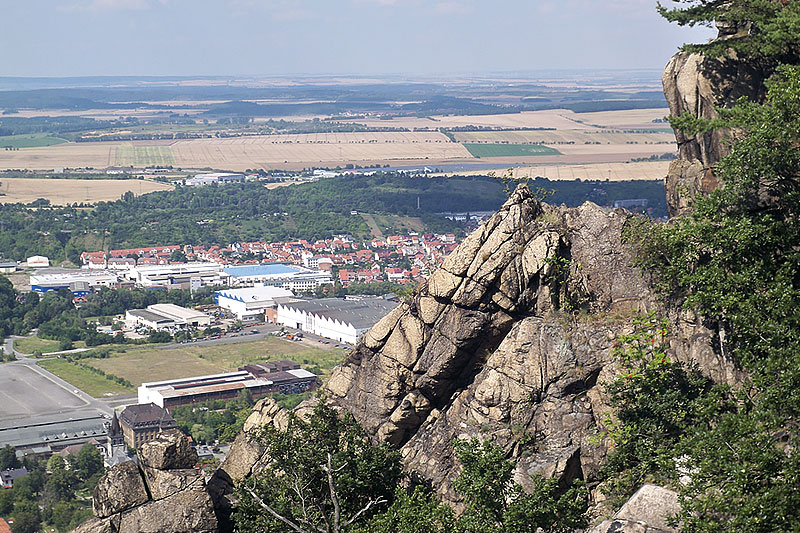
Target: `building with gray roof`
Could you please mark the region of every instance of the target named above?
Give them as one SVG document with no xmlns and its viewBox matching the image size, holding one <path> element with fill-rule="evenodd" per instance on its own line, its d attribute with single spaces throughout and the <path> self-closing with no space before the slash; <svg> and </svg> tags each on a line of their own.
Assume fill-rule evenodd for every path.
<svg viewBox="0 0 800 533">
<path fill-rule="evenodd" d="M 367 298 L 355 300 L 328 298 L 330 299 L 316 299 L 282 303 L 278 305 L 277 323 L 283 325 L 310 333 L 342 342 L 353 344 L 377 322 L 396 307 L 399 303 L 381 298 Z"/>
</svg>

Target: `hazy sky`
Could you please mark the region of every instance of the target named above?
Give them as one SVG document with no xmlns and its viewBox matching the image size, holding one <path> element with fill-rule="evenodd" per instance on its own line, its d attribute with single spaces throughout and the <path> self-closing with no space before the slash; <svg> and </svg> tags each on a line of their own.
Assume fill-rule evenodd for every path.
<svg viewBox="0 0 800 533">
<path fill-rule="evenodd" d="M 615 68 L 661 68 L 682 42 L 707 40 L 710 30 L 679 28 L 669 24 L 655 13 L 656 0 L 0 0 L 0 76 L 161 75 L 259 75 L 317 73 L 455 74 L 546 69 Z"/>
</svg>

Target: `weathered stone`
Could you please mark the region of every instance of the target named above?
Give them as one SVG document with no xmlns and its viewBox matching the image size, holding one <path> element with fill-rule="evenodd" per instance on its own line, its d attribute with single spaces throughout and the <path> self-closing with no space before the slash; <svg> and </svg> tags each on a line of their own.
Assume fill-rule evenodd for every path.
<svg viewBox="0 0 800 533">
<path fill-rule="evenodd" d="M 667 518 L 678 513 L 680 509 L 678 501 L 678 494 L 674 491 L 658 486 L 650 484 L 645 484 L 631 497 L 615 515 L 615 519 L 642 523 L 651 528 L 667 532 L 677 532 L 678 529 L 668 525 Z"/>
<path fill-rule="evenodd" d="M 120 512 L 145 503 L 148 499 L 148 494 L 142 476 L 138 467 L 135 463 L 130 461 L 113 466 L 98 482 L 93 492 L 93 510 L 96 517 L 105 518 Z"/>
<path fill-rule="evenodd" d="M 205 486 L 203 474 L 199 470 L 186 469 L 161 470 L 149 467 L 143 467 L 143 471 L 148 488 L 152 499 L 157 500 L 163 499 L 182 491 Z"/>
<path fill-rule="evenodd" d="M 143 466 L 161 470 L 178 469 L 185 469 L 194 467 L 197 462 L 197 453 L 191 446 L 186 436 L 176 431 L 162 434 L 157 438 L 141 445 L 137 453 L 140 462 Z"/>
<path fill-rule="evenodd" d="M 714 58 L 695 53 L 679 52 L 671 58 L 664 71 L 662 78 L 665 96 L 673 116 L 688 114 L 709 120 L 718 117 L 717 109 L 730 107 L 742 96 L 754 101 L 761 101 L 766 95 L 765 81 L 772 73 L 773 66 L 740 58 L 731 50 L 726 56 Z M 729 152 L 728 140 L 733 132 L 718 129 L 693 135 L 680 131 L 675 132 L 680 158 L 671 163 L 665 185 L 670 216 L 684 215 L 692 209 L 692 196 L 706 194 L 719 186 L 712 167 Z M 727 29 L 721 26 L 719 39 L 728 38 Z"/>
<path fill-rule="evenodd" d="M 641 487 L 623 506 L 614 516 L 611 520 L 607 520 L 592 528 L 590 533 L 677 533 L 680 529 L 667 524 L 667 517 L 674 515 L 680 511 L 677 493 L 668 489 L 650 484 L 646 484 Z"/>
<path fill-rule="evenodd" d="M 85 522 L 72 531 L 75 533 L 118 533 L 119 529 L 118 528 L 120 520 L 119 514 L 114 516 L 102 519 L 98 518 L 93 518 Z"/>
<path fill-rule="evenodd" d="M 217 532 L 218 525 L 212 502 L 205 488 L 201 486 L 179 492 L 165 499 L 150 502 L 130 510 L 122 514 L 119 529 L 119 533 L 177 533 L 181 532 L 204 533 Z"/>
</svg>

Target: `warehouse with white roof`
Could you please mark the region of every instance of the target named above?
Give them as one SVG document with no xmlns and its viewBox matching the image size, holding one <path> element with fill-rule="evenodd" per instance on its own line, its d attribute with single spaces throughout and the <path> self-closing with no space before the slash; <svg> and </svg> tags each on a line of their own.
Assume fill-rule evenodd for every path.
<svg viewBox="0 0 800 533">
<path fill-rule="evenodd" d="M 221 307 L 230 310 L 243 323 L 257 322 L 265 310 L 277 307 L 277 303 L 293 298 L 293 294 L 290 290 L 273 286 L 253 286 L 255 287 L 224 290 L 215 292 L 215 303 Z"/>
</svg>

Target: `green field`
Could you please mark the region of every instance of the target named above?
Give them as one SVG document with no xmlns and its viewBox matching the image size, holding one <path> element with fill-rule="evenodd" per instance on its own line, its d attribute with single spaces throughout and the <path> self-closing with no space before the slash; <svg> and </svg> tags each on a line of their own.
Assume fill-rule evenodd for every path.
<svg viewBox="0 0 800 533">
<path fill-rule="evenodd" d="M 20 148 L 43 147 L 69 142 L 63 138 L 54 137 L 44 133 L 40 134 L 28 134 L 22 135 L 0 136 L 0 149 L 11 148 Z"/>
<path fill-rule="evenodd" d="M 137 146 L 130 144 L 124 144 L 116 147 L 115 152 L 115 163 L 120 166 L 131 165 L 153 165 L 166 166 L 174 164 L 174 158 L 170 146 Z"/>
<path fill-rule="evenodd" d="M 271 337 L 263 340 L 230 344 L 219 344 L 208 346 L 188 345 L 170 349 L 161 348 L 151 349 L 144 348 L 130 349 L 124 354 L 114 354 L 107 359 L 84 359 L 83 362 L 110 374 L 127 379 L 135 386 L 148 382 L 218 373 L 234 370 L 245 364 L 275 360 L 290 359 L 313 371 L 318 369 L 325 379 L 332 368 L 343 360 L 345 351 L 337 349 L 322 349 L 310 347 L 302 343 L 289 341 L 275 337 Z"/>
<path fill-rule="evenodd" d="M 553 148 L 547 146 L 536 144 L 485 144 L 463 143 L 463 145 L 475 158 L 502 157 L 539 156 L 544 155 L 562 155 L 559 151 Z"/>
<path fill-rule="evenodd" d="M 115 396 L 134 393 L 136 389 L 126 387 L 93 372 L 62 359 L 50 359 L 38 362 L 38 365 L 47 370 L 81 390 L 94 397 L 100 398 L 110 396 Z"/>
<path fill-rule="evenodd" d="M 37 350 L 43 353 L 53 352 L 59 350 L 59 341 L 54 340 L 42 339 L 35 337 L 26 337 L 28 338 L 19 339 L 14 341 L 14 348 L 20 352 L 27 354 L 31 354 Z"/>
<path fill-rule="evenodd" d="M 45 354 L 52 352 L 60 351 L 59 341 L 34 337 L 28 337 L 21 339 L 14 340 L 14 348 L 19 351 L 25 354 L 31 354 L 36 351 L 39 351 Z M 85 348 L 86 346 L 83 341 L 75 341 L 73 344 L 73 348 Z"/>
</svg>

